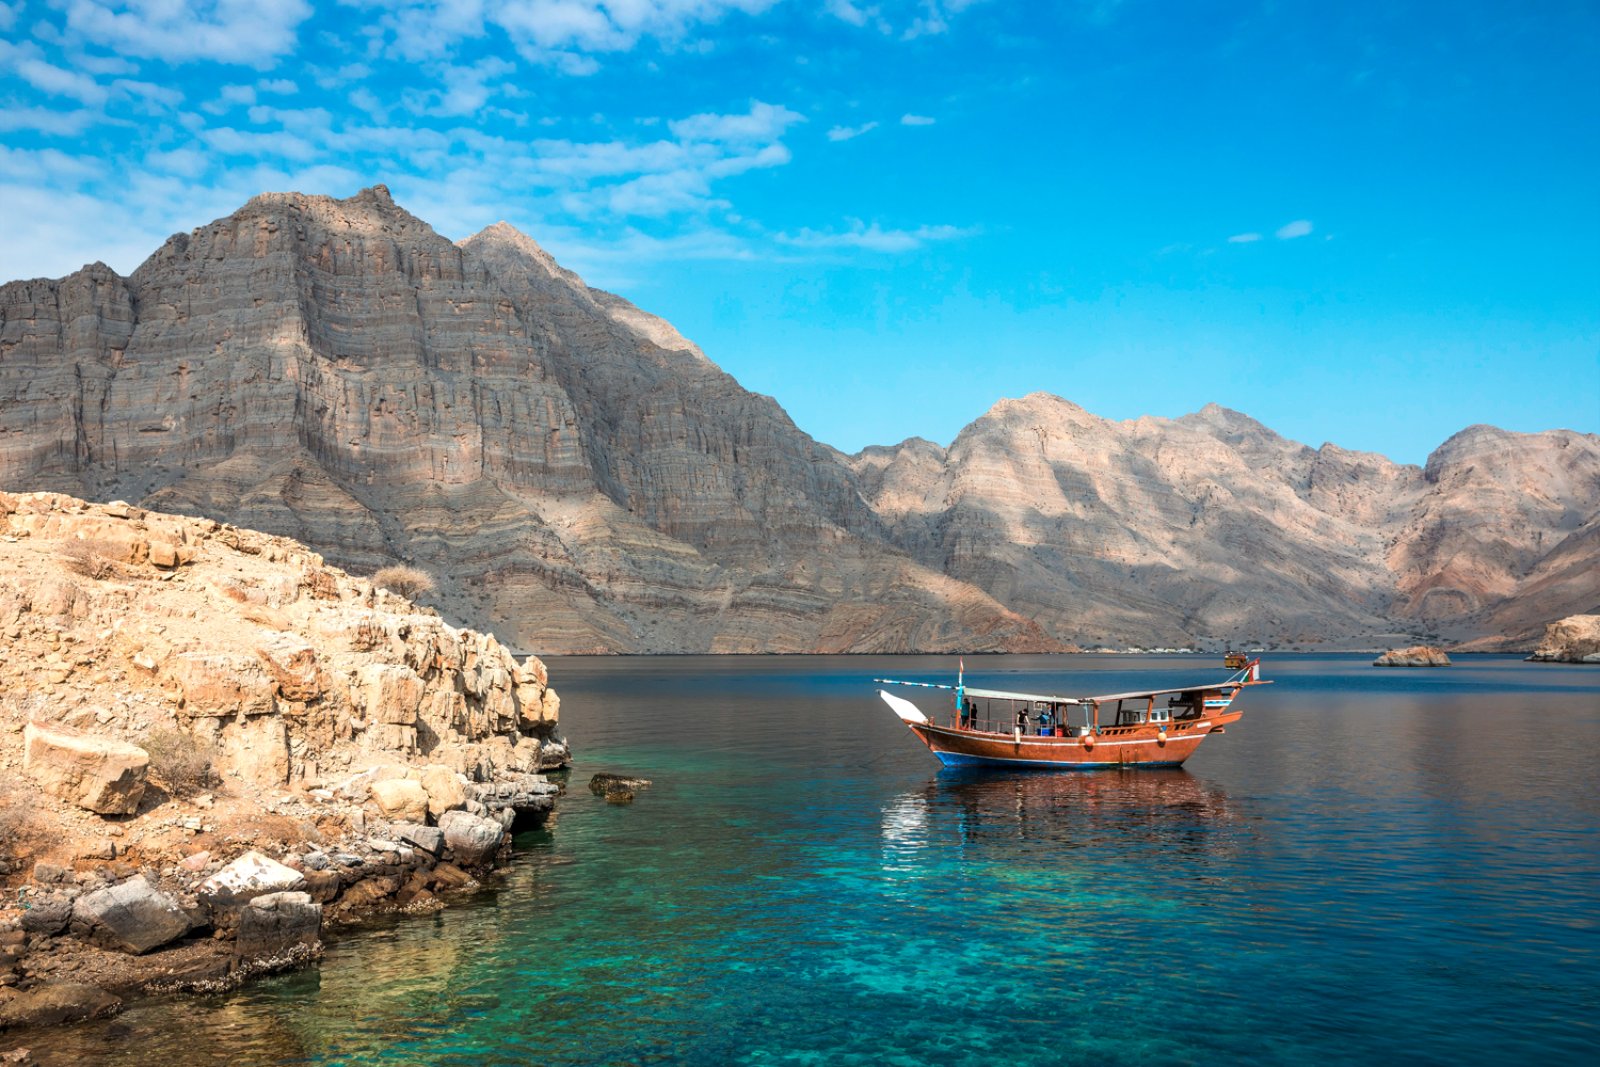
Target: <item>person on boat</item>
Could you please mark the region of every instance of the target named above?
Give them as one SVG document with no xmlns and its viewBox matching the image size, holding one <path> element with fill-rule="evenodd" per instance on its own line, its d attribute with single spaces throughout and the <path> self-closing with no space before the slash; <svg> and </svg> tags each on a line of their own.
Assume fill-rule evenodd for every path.
<svg viewBox="0 0 1600 1067">
<path fill-rule="evenodd" d="M 1038 719 L 1038 732 L 1039 736 L 1052 736 L 1054 719 L 1051 709 L 1048 706 L 1040 712 Z"/>
<path fill-rule="evenodd" d="M 960 726 L 964 729 L 969 729 L 973 728 L 977 709 L 974 701 L 969 699 L 965 701 L 961 711 Z"/>
<path fill-rule="evenodd" d="M 1025 735 L 1029 732 L 1029 712 L 1027 707 L 1024 706 L 1018 710 L 1016 724 L 1021 733 Z"/>
</svg>

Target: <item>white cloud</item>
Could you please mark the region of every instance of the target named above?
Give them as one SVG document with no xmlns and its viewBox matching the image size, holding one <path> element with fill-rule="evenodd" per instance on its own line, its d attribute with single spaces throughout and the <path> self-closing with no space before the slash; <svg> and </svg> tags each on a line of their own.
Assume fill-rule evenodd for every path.
<svg viewBox="0 0 1600 1067">
<path fill-rule="evenodd" d="M 668 127 L 674 135 L 685 140 L 712 141 L 742 143 L 777 140 L 786 132 L 789 126 L 806 121 L 804 116 L 780 105 L 773 105 L 754 100 L 747 114 L 724 114 L 704 113 L 669 122 Z"/>
<path fill-rule="evenodd" d="M 682 46 L 696 29 L 717 22 L 731 13 L 759 14 L 780 0 L 505 0 L 489 5 L 480 0 L 401 0 L 398 9 L 384 14 L 378 22 L 389 35 L 392 53 L 406 60 L 439 59 L 450 56 L 461 41 L 484 37 L 492 26 L 503 31 L 524 58 L 575 75 L 589 75 L 599 68 L 591 54 L 629 51 L 642 39 L 651 38 L 673 47 Z M 389 7 L 383 0 L 354 0 L 370 7 Z"/>
<path fill-rule="evenodd" d="M 849 220 L 849 228 L 842 232 L 820 232 L 805 228 L 795 234 L 780 234 L 777 239 L 782 243 L 793 246 L 820 249 L 835 249 L 850 248 L 889 253 L 913 251 L 929 243 L 958 239 L 976 235 L 977 230 L 946 225 L 924 226 L 909 230 L 884 230 L 876 222 L 869 226 L 858 220 Z"/>
<path fill-rule="evenodd" d="M 865 10 L 856 6 L 851 0 L 827 0 L 826 9 L 837 18 L 851 25 L 859 27 L 866 25 L 869 18 L 876 13 L 876 9 Z"/>
<path fill-rule="evenodd" d="M 878 121 L 870 121 L 857 127 L 835 126 L 827 132 L 827 140 L 835 142 L 849 140 L 871 131 L 879 126 Z"/>
<path fill-rule="evenodd" d="M 901 116 L 900 122 L 902 125 L 919 127 L 924 126 L 930 126 L 936 123 L 936 119 L 932 117 L 908 113 Z"/>
<path fill-rule="evenodd" d="M 262 67 L 295 49 L 299 25 L 313 12 L 307 0 L 64 0 L 68 32 L 125 55 L 177 62 L 208 60 Z"/>
<path fill-rule="evenodd" d="M 0 31 L 9 31 L 15 23 L 17 8 L 20 4 L 20 0 L 18 0 L 18 4 L 14 6 L 0 1 Z"/>
<path fill-rule="evenodd" d="M 1313 230 L 1313 224 L 1308 220 L 1301 219 L 1289 222 L 1277 230 L 1275 236 L 1279 239 L 1292 239 L 1310 235 Z"/>
<path fill-rule="evenodd" d="M 280 95 L 291 95 L 299 92 L 299 85 L 294 81 L 287 78 L 263 80 L 257 83 L 257 88 L 262 92 Z"/>
<path fill-rule="evenodd" d="M 28 107 L 0 107 L 0 131 L 25 130 L 59 136 L 75 136 L 82 133 L 87 127 L 101 119 L 100 113 L 85 108 L 64 112 L 46 108 Z"/>
<path fill-rule="evenodd" d="M 47 94 L 68 97 L 90 106 L 98 106 L 104 103 L 108 95 L 108 90 L 90 77 L 82 73 L 61 68 L 37 58 L 18 59 L 14 64 L 15 71 L 22 79 L 37 89 Z"/>
<path fill-rule="evenodd" d="M 1255 232 L 1247 232 L 1230 236 L 1226 239 L 1230 243 L 1240 244 L 1256 242 L 1262 240 L 1262 234 Z"/>
</svg>

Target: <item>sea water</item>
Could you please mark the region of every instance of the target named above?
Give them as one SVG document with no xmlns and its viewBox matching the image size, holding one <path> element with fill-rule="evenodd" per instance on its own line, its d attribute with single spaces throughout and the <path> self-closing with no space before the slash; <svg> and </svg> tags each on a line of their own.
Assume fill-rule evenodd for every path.
<svg viewBox="0 0 1600 1067">
<path fill-rule="evenodd" d="M 1242 693 L 1243 720 L 1205 742 L 1183 770 L 1053 773 L 945 771 L 875 696 L 875 676 L 949 682 L 955 661 L 933 657 L 555 659 L 550 668 L 577 763 L 550 826 L 517 839 L 517 861 L 491 890 L 436 917 L 389 920 L 333 941 L 320 965 L 221 997 L 148 1002 L 115 1019 L 58 1031 L 29 1042 L 43 1063 L 256 1064 L 1011 1064 L 1600 1062 L 1600 668 L 1525 663 L 1508 657 L 1462 657 L 1449 669 L 1380 669 L 1355 656 L 1276 656 L 1264 665 L 1275 685 Z M 1090 695 L 1221 676 L 1210 657 L 967 657 L 967 681 L 984 687 Z M 584 787 L 597 770 L 652 778 L 630 806 L 609 805 Z M 906 691 L 933 712 L 949 695 Z"/>
</svg>

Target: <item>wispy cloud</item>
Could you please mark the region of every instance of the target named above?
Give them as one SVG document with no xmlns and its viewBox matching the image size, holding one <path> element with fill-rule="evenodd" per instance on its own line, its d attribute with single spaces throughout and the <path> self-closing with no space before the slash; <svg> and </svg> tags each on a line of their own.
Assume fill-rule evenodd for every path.
<svg viewBox="0 0 1600 1067">
<path fill-rule="evenodd" d="M 805 228 L 793 234 L 778 234 L 777 239 L 780 243 L 796 247 L 819 249 L 859 249 L 878 252 L 893 253 L 913 251 L 931 243 L 958 239 L 972 236 L 979 232 L 976 228 L 963 228 L 947 225 L 926 225 L 911 229 L 883 229 L 876 221 L 869 226 L 860 220 L 849 220 L 849 226 L 845 231 L 823 232 Z"/>
<path fill-rule="evenodd" d="M 299 25 L 313 13 L 307 0 L 162 0 L 132 4 L 117 0 L 64 0 L 67 32 L 125 55 L 176 62 L 204 60 L 264 67 L 296 48 Z"/>
<path fill-rule="evenodd" d="M 900 120 L 901 125 L 918 127 L 935 125 L 936 118 L 911 113 L 903 114 Z"/>
<path fill-rule="evenodd" d="M 1257 232 L 1247 232 L 1233 235 L 1227 238 L 1228 243 L 1241 244 L 1258 242 L 1262 239 L 1262 235 Z"/>
<path fill-rule="evenodd" d="M 870 121 L 859 126 L 852 127 L 842 126 L 836 126 L 830 129 L 826 135 L 829 141 L 837 142 L 849 140 L 858 137 L 875 129 L 880 125 L 877 121 Z"/>
<path fill-rule="evenodd" d="M 1301 219 L 1289 222 L 1276 231 L 1275 236 L 1279 239 L 1292 239 L 1307 236 L 1313 232 L 1313 224 L 1308 220 Z"/>
</svg>

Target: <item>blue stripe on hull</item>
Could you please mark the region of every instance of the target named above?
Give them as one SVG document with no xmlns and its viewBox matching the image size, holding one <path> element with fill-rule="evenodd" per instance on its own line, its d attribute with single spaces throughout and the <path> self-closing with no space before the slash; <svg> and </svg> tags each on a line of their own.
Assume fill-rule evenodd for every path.
<svg viewBox="0 0 1600 1067">
<path fill-rule="evenodd" d="M 1181 766 L 1182 760 L 1155 762 L 1124 763 L 1120 762 L 1055 762 L 984 757 L 937 751 L 933 752 L 945 767 L 1002 767 L 1014 769 L 1027 769 L 1043 771 L 1121 769 L 1169 769 Z"/>
</svg>

